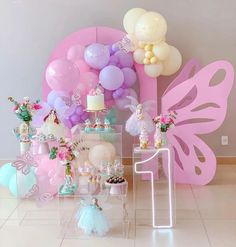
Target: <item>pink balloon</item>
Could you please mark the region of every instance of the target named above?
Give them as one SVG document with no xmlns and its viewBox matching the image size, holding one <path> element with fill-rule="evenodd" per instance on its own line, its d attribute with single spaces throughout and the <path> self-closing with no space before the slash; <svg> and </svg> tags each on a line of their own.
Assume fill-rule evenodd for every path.
<svg viewBox="0 0 236 247">
<path fill-rule="evenodd" d="M 79 78 L 79 70 L 77 66 L 72 62 L 66 59 L 56 59 L 49 64 L 46 70 L 46 79 L 48 84 L 53 90 L 58 91 L 71 91 L 75 89 L 78 84 Z"/>
<path fill-rule="evenodd" d="M 86 72 L 82 74 L 81 74 L 79 82 L 79 84 L 83 84 L 85 87 L 84 91 L 85 89 L 86 94 L 98 84 L 99 80 L 98 75 L 92 72 Z"/>
<path fill-rule="evenodd" d="M 67 59 L 72 61 L 75 62 L 79 60 L 83 59 L 84 55 L 85 47 L 79 44 L 74 46 L 73 46 L 68 50 L 67 55 Z"/>
<path fill-rule="evenodd" d="M 85 96 L 87 93 L 87 89 L 85 84 L 79 83 L 78 87 L 77 88 L 79 91 L 81 96 Z"/>
<path fill-rule="evenodd" d="M 79 70 L 81 74 L 87 72 L 91 71 L 90 70 L 90 68 L 88 64 L 83 60 L 77 60 L 79 61 L 75 61 L 75 63 L 79 69 Z"/>
</svg>

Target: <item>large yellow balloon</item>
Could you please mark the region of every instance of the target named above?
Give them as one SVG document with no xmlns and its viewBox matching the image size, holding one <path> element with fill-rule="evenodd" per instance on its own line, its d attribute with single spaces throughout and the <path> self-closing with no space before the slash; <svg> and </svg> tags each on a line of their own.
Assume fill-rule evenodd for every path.
<svg viewBox="0 0 236 247">
<path fill-rule="evenodd" d="M 144 70 L 147 75 L 151 77 L 157 77 L 161 75 L 163 68 L 163 66 L 161 62 L 156 63 L 158 64 L 154 64 L 144 65 Z"/>
<path fill-rule="evenodd" d="M 139 64 L 143 64 L 143 61 L 145 57 L 145 51 L 143 49 L 139 48 L 135 50 L 133 54 L 134 61 Z"/>
<path fill-rule="evenodd" d="M 166 76 L 171 75 L 178 71 L 182 63 L 182 57 L 180 53 L 177 48 L 173 47 L 175 46 L 170 46 L 170 52 L 166 60 L 162 61 L 163 65 L 163 72 L 162 70 L 161 75 L 165 75 Z"/>
<path fill-rule="evenodd" d="M 162 42 L 159 44 L 154 46 L 153 48 L 153 52 L 158 59 L 161 60 L 165 60 L 168 56 L 170 52 L 170 47 L 166 42 Z"/>
<path fill-rule="evenodd" d="M 142 15 L 146 13 L 146 10 L 141 8 L 132 8 L 134 9 L 130 9 L 125 15 L 123 19 L 123 24 L 124 28 L 127 33 L 134 33 L 135 29 L 135 26 L 137 21 Z"/>
<path fill-rule="evenodd" d="M 135 26 L 135 35 L 139 41 L 150 42 L 159 42 L 163 39 L 166 34 L 167 30 L 167 24 L 163 16 L 158 13 L 154 12 L 148 12 L 144 14 L 137 20 L 137 22 Z"/>
</svg>

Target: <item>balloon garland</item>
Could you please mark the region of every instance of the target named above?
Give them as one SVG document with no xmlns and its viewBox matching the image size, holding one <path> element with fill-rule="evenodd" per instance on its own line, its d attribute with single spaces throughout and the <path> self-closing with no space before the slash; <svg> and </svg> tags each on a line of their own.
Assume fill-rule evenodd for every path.
<svg viewBox="0 0 236 247">
<path fill-rule="evenodd" d="M 42 119 L 42 114 L 47 114 L 52 109 L 56 110 L 60 119 L 66 126 L 70 128 L 79 123 L 85 122 L 89 115 L 85 112 L 86 104 L 86 97 L 90 90 L 94 88 L 99 83 L 105 96 L 105 102 L 108 107 L 115 106 L 119 109 L 124 109 L 126 104 L 128 104 L 127 96 L 137 97 L 136 93 L 132 88 L 138 79 L 134 67 L 134 63 L 143 64 L 145 73 L 151 77 L 157 77 L 161 75 L 170 75 L 176 72 L 180 68 L 182 61 L 181 53 L 174 47 L 169 45 L 165 42 L 165 37 L 167 30 L 167 23 L 163 16 L 156 12 L 149 12 L 141 8 L 135 8 L 128 11 L 125 15 L 123 21 L 124 28 L 128 34 L 123 39 L 116 43 L 108 45 L 97 43 L 90 44 L 86 47 L 80 44 L 76 44 L 68 48 L 66 56 L 62 58 L 58 58 L 52 61 L 47 67 L 45 77 L 48 84 L 52 90 L 49 94 L 43 110 L 41 110 L 35 118 L 35 123 L 38 124 Z"/>
</svg>

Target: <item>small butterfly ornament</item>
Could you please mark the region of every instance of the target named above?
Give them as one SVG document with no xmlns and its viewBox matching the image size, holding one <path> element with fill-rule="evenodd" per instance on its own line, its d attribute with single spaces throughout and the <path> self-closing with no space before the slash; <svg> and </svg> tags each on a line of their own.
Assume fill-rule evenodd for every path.
<svg viewBox="0 0 236 247">
<path fill-rule="evenodd" d="M 16 168 L 17 170 L 22 172 L 22 174 L 27 175 L 31 171 L 31 167 L 37 167 L 38 165 L 34 158 L 30 152 L 27 152 L 17 157 L 17 161 L 16 159 L 12 164 L 12 166 Z"/>
</svg>

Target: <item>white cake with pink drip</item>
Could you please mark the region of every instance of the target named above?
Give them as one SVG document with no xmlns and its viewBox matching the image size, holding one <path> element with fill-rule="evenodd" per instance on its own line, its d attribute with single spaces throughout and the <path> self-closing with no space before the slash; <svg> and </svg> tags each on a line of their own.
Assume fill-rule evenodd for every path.
<svg viewBox="0 0 236 247">
<path fill-rule="evenodd" d="M 87 110 L 90 111 L 100 111 L 105 109 L 104 96 L 101 89 L 98 87 L 95 88 L 97 89 L 92 89 L 87 96 Z"/>
</svg>

